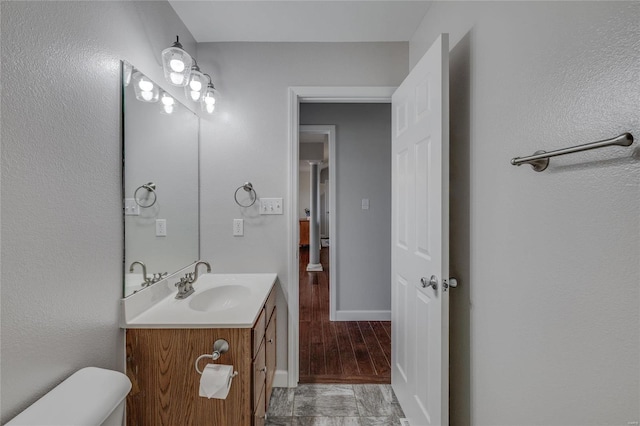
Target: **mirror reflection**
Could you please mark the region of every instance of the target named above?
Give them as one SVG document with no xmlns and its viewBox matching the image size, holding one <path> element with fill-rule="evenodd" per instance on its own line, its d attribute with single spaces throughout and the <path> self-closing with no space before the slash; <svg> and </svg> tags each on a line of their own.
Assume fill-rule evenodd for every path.
<svg viewBox="0 0 640 426">
<path fill-rule="evenodd" d="M 125 253 L 124 258 L 124 297 L 134 293 L 191 264 L 199 258 L 199 240 L 198 139 L 199 121 L 197 115 L 137 69 L 124 61 L 122 65 L 123 115 L 123 173 Z"/>
</svg>

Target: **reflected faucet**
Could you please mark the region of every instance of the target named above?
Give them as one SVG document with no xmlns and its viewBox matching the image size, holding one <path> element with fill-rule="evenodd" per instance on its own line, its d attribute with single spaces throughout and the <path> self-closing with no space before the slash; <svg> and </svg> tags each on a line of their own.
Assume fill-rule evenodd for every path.
<svg viewBox="0 0 640 426">
<path fill-rule="evenodd" d="M 178 292 L 176 295 L 175 299 L 184 299 L 191 295 L 195 290 L 193 289 L 193 285 L 197 280 L 199 276 L 198 271 L 198 265 L 205 265 L 207 268 L 207 273 L 211 273 L 211 267 L 209 263 L 205 261 L 198 261 L 194 267 L 194 272 L 188 273 L 177 283 L 174 285 L 178 288 Z"/>
<path fill-rule="evenodd" d="M 144 283 L 146 284 L 150 282 L 149 278 L 147 277 L 147 273 L 146 266 L 143 262 L 139 261 L 134 261 L 130 266 L 129 270 L 132 274 L 134 271 L 134 266 L 137 264 L 141 266 L 142 268 Z"/>
<path fill-rule="evenodd" d="M 198 278 L 198 266 L 201 265 L 205 265 L 207 268 L 207 273 L 211 273 L 211 267 L 209 263 L 205 261 L 198 261 L 195 265 L 194 270 L 194 274 L 192 284 L 195 283 Z"/>
</svg>

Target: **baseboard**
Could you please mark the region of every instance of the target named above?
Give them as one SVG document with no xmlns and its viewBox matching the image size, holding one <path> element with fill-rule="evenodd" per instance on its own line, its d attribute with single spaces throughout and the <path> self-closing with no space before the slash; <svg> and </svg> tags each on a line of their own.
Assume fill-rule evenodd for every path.
<svg viewBox="0 0 640 426">
<path fill-rule="evenodd" d="M 347 311 L 343 310 L 341 311 L 336 311 L 336 321 L 391 321 L 391 311 Z"/>
<path fill-rule="evenodd" d="M 274 376 L 273 387 L 288 387 L 288 371 L 286 370 L 276 370 L 276 371 Z"/>
</svg>

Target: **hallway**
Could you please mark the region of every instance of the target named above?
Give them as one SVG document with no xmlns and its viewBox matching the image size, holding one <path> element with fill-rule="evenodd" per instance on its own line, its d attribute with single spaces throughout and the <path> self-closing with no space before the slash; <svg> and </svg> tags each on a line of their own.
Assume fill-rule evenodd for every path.
<svg viewBox="0 0 640 426">
<path fill-rule="evenodd" d="M 391 380 L 391 323 L 387 321 L 329 322 L 329 247 L 321 248 L 320 259 L 324 269 L 322 272 L 306 272 L 309 255 L 308 248 L 300 248 L 299 266 L 300 274 L 299 281 L 300 361 L 299 383 L 331 383 L 362 384 L 367 383 L 388 384 Z"/>
</svg>

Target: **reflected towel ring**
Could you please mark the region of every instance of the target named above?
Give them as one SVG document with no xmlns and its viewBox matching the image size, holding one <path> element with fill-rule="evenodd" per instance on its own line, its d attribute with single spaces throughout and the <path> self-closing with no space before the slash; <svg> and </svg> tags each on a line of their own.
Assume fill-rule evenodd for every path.
<svg viewBox="0 0 640 426">
<path fill-rule="evenodd" d="M 152 182 L 149 182 L 138 187 L 134 193 L 134 199 L 137 205 L 143 208 L 147 208 L 152 207 L 156 203 L 157 199 L 157 195 L 155 191 L 156 187 L 156 184 Z M 149 194 L 153 194 L 153 201 L 149 204 L 142 204 L 139 200 L 138 193 L 141 189 L 145 189 Z"/>
<path fill-rule="evenodd" d="M 251 206 L 255 203 L 257 199 L 257 195 L 251 183 L 249 182 L 245 182 L 244 184 L 237 188 L 234 194 L 234 198 L 236 203 L 241 207 L 242 207 L 246 208 Z M 238 192 L 240 189 L 244 189 L 244 191 L 249 192 L 252 199 L 250 203 L 245 205 L 240 203 L 238 200 Z"/>
</svg>

